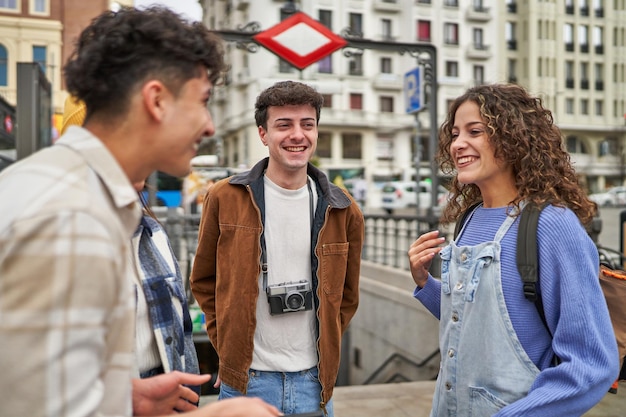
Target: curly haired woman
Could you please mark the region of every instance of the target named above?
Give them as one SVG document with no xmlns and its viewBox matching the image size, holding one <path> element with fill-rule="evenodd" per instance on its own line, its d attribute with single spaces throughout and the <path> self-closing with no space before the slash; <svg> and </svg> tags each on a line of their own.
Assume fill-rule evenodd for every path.
<svg viewBox="0 0 626 417">
<path fill-rule="evenodd" d="M 453 174 L 450 200 L 442 215 L 442 222 L 455 222 L 467 209 L 471 210 L 460 232 L 453 242 L 442 248 L 443 239 L 436 230 L 423 234 L 412 244 L 408 253 L 412 276 L 417 286 L 414 296 L 440 320 L 440 348 L 442 356 L 431 416 L 580 416 L 600 401 L 616 377 L 618 354 L 607 308 L 598 281 L 599 253 L 583 226 L 593 218 L 596 208 L 579 185 L 568 154 L 563 148 L 560 131 L 539 98 L 530 96 L 521 86 L 496 84 L 473 87 L 454 101 L 440 130 L 438 157 L 443 173 Z M 536 204 L 549 203 L 541 212 L 537 232 L 539 268 L 539 294 L 542 299 L 546 322 L 544 326 L 535 304 L 525 298 L 521 278 L 516 265 L 516 243 L 520 211 L 529 202 Z M 435 279 L 427 272 L 437 252 L 442 258 L 442 280 Z"/>
</svg>

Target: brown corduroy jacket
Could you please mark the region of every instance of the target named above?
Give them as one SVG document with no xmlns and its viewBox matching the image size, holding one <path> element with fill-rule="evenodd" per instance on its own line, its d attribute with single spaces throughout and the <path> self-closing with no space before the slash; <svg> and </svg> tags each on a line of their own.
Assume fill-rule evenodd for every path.
<svg viewBox="0 0 626 417">
<path fill-rule="evenodd" d="M 208 335 L 219 356 L 219 374 L 223 382 L 243 393 L 246 392 L 249 366 L 252 362 L 256 321 L 255 313 L 259 291 L 258 281 L 261 268 L 262 201 L 263 175 L 268 160 L 264 159 L 248 172 L 220 181 L 212 186 L 205 198 L 199 232 L 198 247 L 191 276 L 191 288 L 206 317 Z M 363 215 L 355 202 L 347 192 L 330 183 L 321 171 L 309 164 L 308 175 L 315 180 L 318 198 L 312 245 L 314 278 L 313 287 L 316 297 L 319 338 L 317 342 L 319 377 L 322 388 L 321 403 L 322 409 L 331 398 L 339 367 L 341 352 L 341 337 L 357 309 L 359 298 L 360 259 L 364 235 Z"/>
</svg>

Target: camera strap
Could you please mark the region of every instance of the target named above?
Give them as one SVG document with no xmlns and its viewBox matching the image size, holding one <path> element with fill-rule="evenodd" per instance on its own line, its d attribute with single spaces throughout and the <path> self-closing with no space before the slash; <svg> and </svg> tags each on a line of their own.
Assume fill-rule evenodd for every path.
<svg viewBox="0 0 626 417">
<path fill-rule="evenodd" d="M 264 236 L 264 232 L 263 232 L 260 239 L 261 247 L 261 268 L 263 276 L 263 289 L 267 295 L 268 283 L 268 277 L 267 254 L 266 245 Z M 307 185 L 309 196 L 309 209 L 310 219 L 311 237 L 313 232 L 314 216 L 314 201 L 310 179 L 307 175 Z"/>
</svg>

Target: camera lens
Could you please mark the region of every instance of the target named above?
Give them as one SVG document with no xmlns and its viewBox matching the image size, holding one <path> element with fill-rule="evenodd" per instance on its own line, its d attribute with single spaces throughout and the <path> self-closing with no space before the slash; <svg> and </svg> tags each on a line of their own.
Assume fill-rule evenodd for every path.
<svg viewBox="0 0 626 417">
<path fill-rule="evenodd" d="M 297 293 L 292 293 L 288 294 L 285 302 L 288 308 L 292 310 L 296 310 L 301 308 L 302 307 L 304 303 L 304 299 L 301 294 L 296 292 Z"/>
</svg>

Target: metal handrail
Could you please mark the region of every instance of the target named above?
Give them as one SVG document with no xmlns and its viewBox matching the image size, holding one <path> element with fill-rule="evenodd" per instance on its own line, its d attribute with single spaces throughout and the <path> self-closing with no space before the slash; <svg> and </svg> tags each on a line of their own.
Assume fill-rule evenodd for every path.
<svg viewBox="0 0 626 417">
<path fill-rule="evenodd" d="M 416 362 L 400 353 L 395 352 L 386 359 L 363 383 L 362 385 L 367 385 L 373 381 L 387 366 L 395 360 L 398 359 L 405 363 L 409 364 L 415 368 L 419 369 L 424 367 L 440 354 L 440 352 L 438 348 L 420 362 Z M 436 379 L 436 374 L 432 379 Z M 396 378 L 397 372 L 393 377 Z"/>
</svg>

